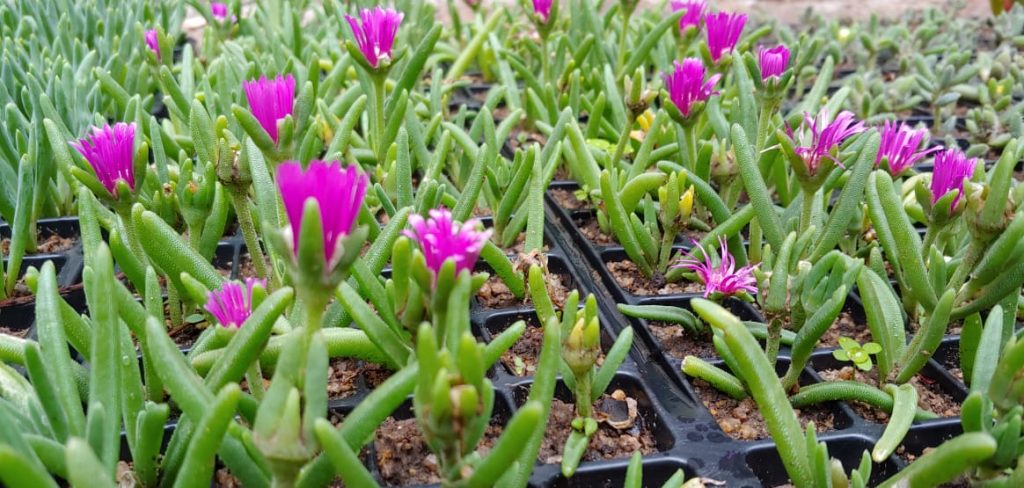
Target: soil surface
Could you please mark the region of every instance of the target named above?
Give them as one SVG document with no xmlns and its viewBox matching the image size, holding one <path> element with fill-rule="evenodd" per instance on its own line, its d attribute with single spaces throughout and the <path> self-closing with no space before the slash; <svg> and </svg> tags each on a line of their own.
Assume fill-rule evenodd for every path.
<svg viewBox="0 0 1024 488">
<path fill-rule="evenodd" d="M 200 336 L 209 324 L 205 321 L 197 324 L 185 323 L 178 327 L 172 328 L 169 320 L 167 320 L 168 334 L 180 348 L 190 348 Z"/>
<path fill-rule="evenodd" d="M 620 287 L 633 295 L 647 296 L 652 295 L 664 295 L 688 293 L 704 293 L 704 284 L 693 282 L 667 283 L 662 277 L 660 284 L 656 279 L 646 278 L 633 261 L 628 260 L 607 262 L 606 267 L 611 273 Z"/>
<path fill-rule="evenodd" d="M 482 306 L 490 309 L 516 307 L 529 304 L 531 300 L 528 292 L 522 300 L 516 298 L 497 274 L 492 274 L 478 292 L 476 296 Z M 573 289 L 570 275 L 549 272 L 545 273 L 545 281 L 548 294 L 556 309 L 561 309 Z M 519 269 L 527 270 L 526 262 L 530 259 L 521 255 L 514 260 L 514 265 Z"/>
<path fill-rule="evenodd" d="M 658 342 L 664 352 L 673 358 L 681 360 L 688 356 L 695 356 L 702 359 L 717 359 L 719 356 L 713 344 L 710 334 L 695 336 L 691 334 L 681 325 L 663 322 L 648 322 L 648 329 Z"/>
<path fill-rule="evenodd" d="M 872 341 L 871 332 L 866 322 L 858 322 L 849 311 L 843 310 L 829 329 L 823 335 L 819 341 L 818 347 L 839 347 L 839 337 L 846 337 L 855 340 L 861 345 Z"/>
<path fill-rule="evenodd" d="M 56 234 L 50 234 L 45 237 L 37 236 L 37 245 L 35 254 L 54 254 L 62 252 L 72 248 L 77 243 L 77 237 L 62 237 Z M 5 238 L 0 243 L 0 249 L 5 256 L 10 254 L 10 238 Z"/>
<path fill-rule="evenodd" d="M 742 400 L 736 400 L 722 393 L 709 384 L 699 379 L 692 379 L 692 384 L 701 401 L 709 411 L 725 434 L 734 439 L 748 441 L 770 438 L 768 430 L 763 417 L 753 399 L 749 397 Z M 794 410 L 798 417 L 802 428 L 806 429 L 807 423 L 814 421 L 816 433 L 835 431 L 834 414 L 827 406 L 819 405 Z"/>
<path fill-rule="evenodd" d="M 600 422 L 597 432 L 593 435 L 582 460 L 587 461 L 607 460 L 630 457 L 635 451 L 647 455 L 658 451 L 653 433 L 638 414 L 630 426 L 622 430 L 617 429 L 605 422 Z M 571 430 L 571 423 L 575 416 L 575 406 L 555 398 L 552 403 L 545 435 L 539 454 L 539 461 L 546 464 L 556 464 L 561 462 L 563 448 Z M 610 395 L 605 395 L 597 402 L 608 401 L 613 397 L 629 401 L 621 391 L 617 391 Z M 596 406 L 595 411 L 599 412 L 600 408 Z"/>
<path fill-rule="evenodd" d="M 531 317 L 523 334 L 518 341 L 501 356 L 500 360 L 510 374 L 520 377 L 532 376 L 535 374 L 540 354 L 543 344 L 544 330 L 536 321 L 536 317 Z M 603 347 L 596 364 L 602 365 L 604 358 Z"/>
<path fill-rule="evenodd" d="M 390 416 L 376 431 L 374 442 L 376 461 L 381 477 L 387 486 L 401 486 L 435 484 L 441 481 L 438 475 L 438 461 L 436 455 L 428 448 L 419 429 L 415 419 L 396 420 Z M 502 433 L 503 428 L 493 422 L 486 430 L 483 437 L 477 447 L 477 451 L 482 457 L 488 453 Z"/>
<path fill-rule="evenodd" d="M 561 188 L 549 190 L 549 193 L 554 200 L 563 208 L 570 210 L 579 210 L 591 208 L 590 202 L 579 200 L 576 196 L 576 192 L 574 191 Z"/>
<path fill-rule="evenodd" d="M 938 383 L 919 374 L 909 381 L 918 392 L 918 406 L 923 409 L 931 411 L 942 417 L 954 417 L 960 415 L 960 404 L 948 394 L 942 390 Z M 877 371 L 864 372 L 849 365 L 839 370 L 832 369 L 820 371 L 820 376 L 826 380 L 853 380 L 878 387 Z M 852 401 L 848 403 L 857 414 L 869 421 L 884 424 L 889 420 L 890 415 L 886 412 L 861 402 Z"/>
<path fill-rule="evenodd" d="M 616 245 L 618 242 L 615 236 L 606 234 L 601 230 L 597 219 L 593 216 L 574 219 L 577 227 L 583 236 L 593 244 L 603 246 Z"/>
<path fill-rule="evenodd" d="M 25 338 L 28 334 L 30 329 L 28 327 L 21 329 L 14 329 L 2 326 L 0 326 L 0 334 L 8 335 L 19 338 Z"/>
</svg>

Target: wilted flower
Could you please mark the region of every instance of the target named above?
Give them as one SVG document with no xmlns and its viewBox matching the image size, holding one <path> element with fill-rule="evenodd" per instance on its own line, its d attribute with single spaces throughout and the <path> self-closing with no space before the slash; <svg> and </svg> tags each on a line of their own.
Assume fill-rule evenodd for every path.
<svg viewBox="0 0 1024 488">
<path fill-rule="evenodd" d="M 90 135 L 85 138 L 71 144 L 90 164 L 100 182 L 111 194 L 115 194 L 117 182 L 122 179 L 131 189 L 135 190 L 135 178 L 133 166 L 134 159 L 135 123 L 126 123 L 120 122 L 112 126 L 108 124 L 102 128 L 93 127 Z"/>
<path fill-rule="evenodd" d="M 278 168 L 276 174 L 276 182 L 282 198 L 291 229 L 293 252 L 298 253 L 303 211 L 307 200 L 314 199 L 319 206 L 326 262 L 332 263 L 339 239 L 351 232 L 359 213 L 368 183 L 368 178 L 353 165 L 343 169 L 339 161 L 328 162 L 313 160 L 305 171 L 299 162 L 289 161 L 282 163 Z"/>
<path fill-rule="evenodd" d="M 950 191 L 956 191 L 957 195 L 951 203 L 951 210 L 958 203 L 963 196 L 963 184 L 965 179 L 972 176 L 978 162 L 976 158 L 967 158 L 964 153 L 957 148 L 949 148 L 938 153 L 935 158 L 930 187 L 931 191 L 931 201 L 933 205 Z"/>
<path fill-rule="evenodd" d="M 536 14 L 540 16 L 545 23 L 548 22 L 552 5 L 552 0 L 532 0 L 533 7 Z"/>
<path fill-rule="evenodd" d="M 714 86 L 722 75 L 718 74 L 713 75 L 705 82 L 705 68 L 699 58 L 685 58 L 682 63 L 674 61 L 674 70 L 670 73 L 663 74 L 666 88 L 673 103 L 683 116 L 689 116 L 694 103 L 706 101 L 714 93 Z"/>
<path fill-rule="evenodd" d="M 719 13 L 706 15 L 704 19 L 707 32 L 707 41 L 712 60 L 717 64 L 723 54 L 732 51 L 738 41 L 747 19 L 746 14 L 732 14 L 724 12 L 717 12 Z"/>
<path fill-rule="evenodd" d="M 463 270 L 472 270 L 481 251 L 490 237 L 492 230 L 478 231 L 479 223 L 474 218 L 460 226 L 453 221 L 450 211 L 444 208 L 431 210 L 429 214 L 430 218 L 425 220 L 421 215 L 410 215 L 409 220 L 410 230 L 404 231 L 404 235 L 418 242 L 426 259 L 426 266 L 436 273 L 440 270 L 446 260 L 454 260 L 457 274 Z"/>
<path fill-rule="evenodd" d="M 209 292 L 205 310 L 215 317 L 221 326 L 239 328 L 248 318 L 252 312 L 252 295 L 253 289 L 258 283 L 262 288 L 266 286 L 266 280 L 251 278 L 246 278 L 245 283 L 231 281 L 224 283 L 220 290 Z"/>
<path fill-rule="evenodd" d="M 285 76 L 279 75 L 273 79 L 268 79 L 265 75 L 256 80 L 244 81 L 243 85 L 252 113 L 266 131 L 276 143 L 279 139 L 277 122 L 287 116 L 292 114 L 294 109 L 294 103 L 295 81 L 293 76 L 289 74 Z"/>
<path fill-rule="evenodd" d="M 880 131 L 881 139 L 880 147 L 876 160 L 876 167 L 881 167 L 884 160 L 890 173 L 894 176 L 898 175 L 913 166 L 933 152 L 938 151 L 938 147 L 922 150 L 921 145 L 929 132 L 926 128 L 914 129 L 904 123 L 897 123 L 886 121 Z"/>
<path fill-rule="evenodd" d="M 704 298 L 716 293 L 725 296 L 731 296 L 746 292 L 757 292 L 756 281 L 753 272 L 756 266 L 743 266 L 737 269 L 734 257 L 729 253 L 725 236 L 719 236 L 719 245 L 721 256 L 717 267 L 713 262 L 708 252 L 695 240 L 694 243 L 704 257 L 703 261 L 696 259 L 691 255 L 687 258 L 680 259 L 673 267 L 682 267 L 694 272 L 698 275 L 705 286 Z"/>
<path fill-rule="evenodd" d="M 765 81 L 772 77 L 780 78 L 788 67 L 790 52 L 788 48 L 781 44 L 773 48 L 760 47 L 759 52 L 759 64 L 762 80 Z"/>
<path fill-rule="evenodd" d="M 679 19 L 679 27 L 681 31 L 685 31 L 689 26 L 699 30 L 706 8 L 706 0 L 672 0 L 670 4 L 673 11 L 685 10 L 685 14 Z"/>
<path fill-rule="evenodd" d="M 145 41 L 148 47 L 155 53 L 158 61 L 161 57 L 159 42 L 159 37 L 157 29 L 151 29 L 145 31 L 144 35 Z"/>
<path fill-rule="evenodd" d="M 363 9 L 360 13 L 361 22 L 352 16 L 345 15 L 360 50 L 369 64 L 376 68 L 381 60 L 391 58 L 393 45 L 398 29 L 405 15 L 393 9 L 378 6 L 373 9 Z"/>
<path fill-rule="evenodd" d="M 827 108 L 823 108 L 816 118 L 812 119 L 809 113 L 805 113 L 803 129 L 799 137 L 795 137 L 793 130 L 787 126 L 787 131 L 794 144 L 799 144 L 795 149 L 796 154 L 803 159 L 808 174 L 815 175 L 823 159 L 827 158 L 841 165 L 839 161 L 831 154 L 832 150 L 840 145 L 849 137 L 865 130 L 863 122 L 857 122 L 852 112 L 844 111 L 837 115 L 833 121 L 829 121 Z"/>
</svg>

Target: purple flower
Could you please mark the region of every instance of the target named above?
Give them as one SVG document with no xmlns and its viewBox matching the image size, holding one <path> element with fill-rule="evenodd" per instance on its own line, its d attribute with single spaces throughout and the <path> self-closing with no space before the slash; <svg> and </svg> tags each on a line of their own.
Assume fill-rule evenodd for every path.
<svg viewBox="0 0 1024 488">
<path fill-rule="evenodd" d="M 546 24 L 549 20 L 550 13 L 552 6 L 552 0 L 532 0 L 533 7 L 535 13 L 541 17 Z"/>
<path fill-rule="evenodd" d="M 279 139 L 277 122 L 287 116 L 293 114 L 294 104 L 295 81 L 292 74 L 286 76 L 279 75 L 274 79 L 269 79 L 264 75 L 257 80 L 245 81 L 243 85 L 252 113 L 262 126 L 276 143 Z"/>
<path fill-rule="evenodd" d="M 120 122 L 113 126 L 107 125 L 102 128 L 92 127 L 92 133 L 85 138 L 71 144 L 89 163 L 93 169 L 98 179 L 111 194 L 115 194 L 117 181 L 122 180 L 134 191 L 135 181 L 133 165 L 134 161 L 135 123 L 126 123 Z"/>
<path fill-rule="evenodd" d="M 430 218 L 425 220 L 419 215 L 410 215 L 409 224 L 412 229 L 404 231 L 404 235 L 418 242 L 426 259 L 427 266 L 437 274 L 446 260 L 454 260 L 457 274 L 463 270 L 472 270 L 481 251 L 490 237 L 492 230 L 478 231 L 479 222 L 473 219 L 460 226 L 452 220 L 450 211 L 442 208 L 429 211 Z"/>
<path fill-rule="evenodd" d="M 724 12 L 718 12 L 718 13 L 706 15 L 704 19 L 707 30 L 707 41 L 712 60 L 717 64 L 724 53 L 732 51 L 738 41 L 744 26 L 747 20 L 747 15 L 743 14 L 731 14 Z"/>
<path fill-rule="evenodd" d="M 220 290 L 209 292 L 205 310 L 215 318 L 221 326 L 240 328 L 252 313 L 252 295 L 253 289 L 258 283 L 262 288 L 266 286 L 266 280 L 251 278 L 246 278 L 245 283 L 231 281 L 224 283 Z"/>
<path fill-rule="evenodd" d="M 713 75 L 705 83 L 705 68 L 699 58 L 685 58 L 682 63 L 675 61 L 673 72 L 662 74 L 670 98 L 683 116 L 689 116 L 694 103 L 706 101 L 714 93 L 714 86 L 722 75 L 718 74 Z"/>
<path fill-rule="evenodd" d="M 930 187 L 931 191 L 931 201 L 933 205 L 950 191 L 956 191 L 957 195 L 951 203 L 951 210 L 959 202 L 963 195 L 963 185 L 965 178 L 971 178 L 978 162 L 976 158 L 967 158 L 964 153 L 957 148 L 949 148 L 935 155 L 934 164 Z"/>
<path fill-rule="evenodd" d="M 831 155 L 832 150 L 840 145 L 849 137 L 865 130 L 864 124 L 855 120 L 853 113 L 846 111 L 841 112 L 833 121 L 829 122 L 827 108 L 823 108 L 816 118 L 812 119 L 809 113 L 805 113 L 803 130 L 799 137 L 795 137 L 792 129 L 787 124 L 787 131 L 794 144 L 796 154 L 802 158 L 810 175 L 815 175 L 823 159 L 828 158 L 840 165 L 842 164 Z"/>
<path fill-rule="evenodd" d="M 390 59 L 397 31 L 405 15 L 395 10 L 378 6 L 373 9 L 363 9 L 360 13 L 362 26 L 357 19 L 349 15 L 345 16 L 351 28 L 360 50 L 369 64 L 376 68 L 382 59 Z"/>
<path fill-rule="evenodd" d="M 155 53 L 158 61 L 161 57 L 159 42 L 159 37 L 157 29 L 151 29 L 145 31 L 144 35 L 145 41 L 149 48 Z"/>
<path fill-rule="evenodd" d="M 705 0 L 672 0 L 670 4 L 673 12 L 681 10 L 685 10 L 685 14 L 679 19 L 679 27 L 682 32 L 691 26 L 699 30 L 707 5 Z"/>
<path fill-rule="evenodd" d="M 876 167 L 881 167 L 884 159 L 891 175 L 896 176 L 913 166 L 933 152 L 940 150 L 939 146 L 925 150 L 920 149 L 929 132 L 927 128 L 915 129 L 904 123 L 894 123 L 890 121 L 886 121 L 880 132 L 881 138 L 881 143 L 876 159 Z"/>
<path fill-rule="evenodd" d="M 745 292 L 757 292 L 756 280 L 752 273 L 756 266 L 744 266 L 736 269 L 735 259 L 729 253 L 725 236 L 719 236 L 719 244 L 721 258 L 717 266 L 713 263 L 709 254 L 698 242 L 694 241 L 694 245 L 698 248 L 704 257 L 703 261 L 694 258 L 692 254 L 676 263 L 673 267 L 682 267 L 694 272 L 698 275 L 705 286 L 704 298 L 716 293 L 726 296 L 730 296 Z"/>
<path fill-rule="evenodd" d="M 212 16 L 217 20 L 221 22 L 226 20 L 229 12 L 228 7 L 225 3 L 219 2 L 211 2 L 210 5 Z M 235 20 L 233 16 L 232 20 Z"/>
<path fill-rule="evenodd" d="M 356 169 L 354 165 L 343 168 L 338 161 L 328 162 L 313 160 L 304 171 L 300 162 L 290 161 L 282 163 L 278 168 L 276 174 L 276 183 L 281 194 L 288 220 L 291 225 L 291 235 L 294 253 L 298 254 L 299 238 L 301 234 L 302 215 L 307 200 L 314 199 L 319 206 L 325 256 L 328 263 L 332 263 L 339 239 L 349 234 L 355 223 L 361 207 L 368 183 L 368 177 Z"/>
<path fill-rule="evenodd" d="M 762 80 L 765 81 L 772 77 L 780 78 L 788 67 L 790 52 L 788 48 L 781 44 L 773 48 L 767 48 L 761 47 L 759 50 L 759 64 Z"/>
</svg>

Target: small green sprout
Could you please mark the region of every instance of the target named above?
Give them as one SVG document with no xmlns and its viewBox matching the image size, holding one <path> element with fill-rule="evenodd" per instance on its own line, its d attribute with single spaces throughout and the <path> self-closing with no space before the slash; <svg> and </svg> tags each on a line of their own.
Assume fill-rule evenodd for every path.
<svg viewBox="0 0 1024 488">
<path fill-rule="evenodd" d="M 880 345 L 873 342 L 869 342 L 861 345 L 855 340 L 845 337 L 840 337 L 839 340 L 840 349 L 833 350 L 833 356 L 840 361 L 851 361 L 860 369 L 864 371 L 870 371 L 873 365 L 871 355 L 880 353 L 882 349 Z"/>
</svg>

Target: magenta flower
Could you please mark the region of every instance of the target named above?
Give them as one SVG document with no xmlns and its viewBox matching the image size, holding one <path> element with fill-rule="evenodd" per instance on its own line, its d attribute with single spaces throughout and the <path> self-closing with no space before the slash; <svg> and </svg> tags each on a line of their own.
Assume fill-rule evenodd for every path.
<svg viewBox="0 0 1024 488">
<path fill-rule="evenodd" d="M 714 86 L 720 78 L 720 74 L 713 75 L 705 83 L 705 68 L 699 58 L 685 58 L 682 63 L 674 61 L 674 71 L 662 75 L 670 98 L 683 116 L 689 116 L 694 103 L 706 101 L 714 93 Z"/>
<path fill-rule="evenodd" d="M 719 294 L 725 296 L 732 296 L 744 292 L 757 292 L 756 281 L 753 272 L 756 266 L 744 266 L 736 269 L 735 259 L 729 253 L 725 236 L 719 236 L 719 244 L 721 258 L 717 266 L 713 262 L 709 254 L 698 242 L 694 241 L 694 245 L 698 248 L 704 257 L 703 261 L 694 258 L 692 254 L 686 258 L 678 260 L 674 267 L 683 267 L 697 274 L 705 286 L 704 298 L 706 298 L 713 294 Z"/>
<path fill-rule="evenodd" d="M 360 50 L 369 64 L 376 68 L 381 60 L 391 58 L 393 45 L 398 29 L 405 15 L 395 10 L 378 6 L 373 9 L 364 9 L 360 12 L 361 24 L 353 16 L 345 15 Z"/>
<path fill-rule="evenodd" d="M 115 194 L 117 181 L 122 180 L 133 190 L 135 189 L 135 179 L 133 165 L 134 159 L 135 123 L 126 123 L 120 122 L 113 126 L 107 125 L 102 128 L 92 127 L 92 133 L 85 138 L 71 144 L 89 163 L 93 169 L 98 179 L 111 194 Z"/>
<path fill-rule="evenodd" d="M 707 6 L 705 0 L 672 0 L 670 3 L 672 11 L 676 12 L 680 10 L 685 10 L 685 14 L 680 18 L 679 25 L 680 31 L 684 31 L 691 26 L 699 30 Z"/>
<path fill-rule="evenodd" d="M 279 166 L 276 173 L 276 182 L 283 201 L 290 226 L 294 254 L 298 253 L 303 211 L 307 200 L 314 199 L 319 205 L 325 258 L 328 263 L 334 263 L 336 248 L 340 238 L 350 233 L 360 211 L 368 183 L 368 177 L 356 169 L 354 165 L 343 168 L 338 161 L 328 162 L 313 160 L 304 171 L 300 162 L 286 161 Z"/>
<path fill-rule="evenodd" d="M 772 77 L 780 78 L 788 67 L 790 52 L 788 48 L 781 44 L 773 48 L 760 47 L 759 52 L 759 64 L 762 80 L 765 81 Z"/>
<path fill-rule="evenodd" d="M 246 278 L 245 283 L 231 281 L 224 283 L 220 290 L 209 292 L 205 310 L 215 318 L 221 326 L 240 328 L 252 313 L 252 295 L 253 289 L 258 283 L 262 288 L 266 286 L 266 280 L 251 278 Z"/>
<path fill-rule="evenodd" d="M 227 19 L 229 11 L 228 7 L 225 3 L 219 2 L 211 2 L 210 4 L 211 12 L 214 18 L 219 21 L 223 22 Z M 233 16 L 232 21 L 236 20 Z"/>
<path fill-rule="evenodd" d="M 278 127 L 277 122 L 289 115 L 293 114 L 294 104 L 295 81 L 293 75 L 289 74 L 285 76 L 279 75 L 274 79 L 269 79 L 264 75 L 257 80 L 243 81 L 243 87 L 253 114 L 260 124 L 272 138 L 276 144 L 279 140 Z"/>
<path fill-rule="evenodd" d="M 959 202 L 963 195 L 963 186 L 965 178 L 971 178 L 979 160 L 975 158 L 967 158 L 964 153 L 957 148 L 949 148 L 935 155 L 934 164 L 930 187 L 931 191 L 931 201 L 933 205 L 950 191 L 956 191 L 957 195 L 951 203 L 951 210 Z"/>
<path fill-rule="evenodd" d="M 915 129 L 904 123 L 894 123 L 890 121 L 886 121 L 880 132 L 881 138 L 881 143 L 876 159 L 876 167 L 881 167 L 883 161 L 885 161 L 889 171 L 893 176 L 897 176 L 940 148 L 936 147 L 922 151 L 921 146 L 929 132 L 927 128 Z"/>
<path fill-rule="evenodd" d="M 161 57 L 158 32 L 156 29 L 151 29 L 145 31 L 144 35 L 145 41 L 148 47 L 155 53 L 158 61 Z"/>
<path fill-rule="evenodd" d="M 532 0 L 533 7 L 536 14 L 540 16 L 546 24 L 549 20 L 550 13 L 552 6 L 552 0 Z"/>
<path fill-rule="evenodd" d="M 724 12 L 717 12 L 719 13 L 706 15 L 704 19 L 707 30 L 707 41 L 712 60 L 717 64 L 724 53 L 732 51 L 738 41 L 747 19 L 747 15 L 743 14 L 731 14 Z"/>
<path fill-rule="evenodd" d="M 816 118 L 812 119 L 809 113 L 805 113 L 802 133 L 798 137 L 794 137 L 794 131 L 787 125 L 787 131 L 796 146 L 795 153 L 802 158 L 810 175 L 815 175 L 823 159 L 827 158 L 842 166 L 840 162 L 831 154 L 832 150 L 840 145 L 849 137 L 864 131 L 864 124 L 855 120 L 853 113 L 846 111 L 841 112 L 832 122 L 828 120 L 827 108 L 823 108 Z"/>
<path fill-rule="evenodd" d="M 427 267 L 437 273 L 448 259 L 454 260 L 457 274 L 463 270 L 472 270 L 481 251 L 490 237 L 492 230 L 478 231 L 479 223 L 474 218 L 460 226 L 452 220 L 450 211 L 442 208 L 429 211 L 430 218 L 425 220 L 419 215 L 410 215 L 409 224 L 412 229 L 402 233 L 418 242 L 426 259 Z"/>
</svg>

